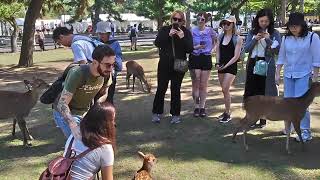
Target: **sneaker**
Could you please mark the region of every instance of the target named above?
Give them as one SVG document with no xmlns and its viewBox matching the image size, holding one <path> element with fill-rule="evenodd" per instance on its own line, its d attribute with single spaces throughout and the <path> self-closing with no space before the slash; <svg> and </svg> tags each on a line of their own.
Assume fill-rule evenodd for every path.
<svg viewBox="0 0 320 180">
<path fill-rule="evenodd" d="M 228 113 L 224 112 L 216 118 L 219 120 L 222 120 L 224 118 L 225 114 L 226 114 Z"/>
<path fill-rule="evenodd" d="M 152 122 L 156 123 L 160 123 L 160 116 L 162 115 L 158 114 L 153 114 L 152 117 Z"/>
<path fill-rule="evenodd" d="M 172 116 L 172 118 L 170 122 L 172 124 L 177 124 L 181 122 L 180 116 Z"/>
<path fill-rule="evenodd" d="M 250 127 L 253 128 L 264 128 L 266 126 L 266 122 L 264 120 L 262 123 L 260 119 L 260 123 L 256 123 L 251 125 Z"/>
<path fill-rule="evenodd" d="M 200 113 L 200 109 L 199 108 L 195 108 L 193 115 L 195 117 L 199 117 Z"/>
<path fill-rule="evenodd" d="M 206 117 L 207 115 L 205 111 L 205 108 L 200 108 L 200 117 Z"/>
<path fill-rule="evenodd" d="M 232 119 L 230 115 L 226 113 L 225 112 L 225 116 L 218 122 L 224 123 L 227 123 L 228 122 Z"/>
<path fill-rule="evenodd" d="M 302 130 L 301 134 L 303 142 L 309 141 L 313 139 L 312 138 L 310 130 L 304 129 L 306 130 Z M 300 139 L 298 135 L 297 135 L 295 139 L 297 142 L 300 142 Z"/>
</svg>

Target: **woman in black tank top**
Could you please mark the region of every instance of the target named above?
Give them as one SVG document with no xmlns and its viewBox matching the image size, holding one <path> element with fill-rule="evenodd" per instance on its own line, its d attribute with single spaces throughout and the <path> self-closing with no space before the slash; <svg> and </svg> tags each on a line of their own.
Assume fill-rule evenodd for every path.
<svg viewBox="0 0 320 180">
<path fill-rule="evenodd" d="M 222 66 L 226 65 L 234 56 L 235 48 L 235 46 L 233 42 L 233 35 L 232 37 L 227 45 L 225 45 L 223 44 L 224 36 L 223 36 L 221 41 L 219 45 L 220 47 L 220 58 L 219 65 Z M 234 63 L 224 69 L 220 70 L 218 70 L 218 73 L 229 73 L 235 75 L 237 74 L 237 62 L 234 62 Z"/>
<path fill-rule="evenodd" d="M 237 61 L 240 56 L 240 52 L 242 44 L 242 40 L 239 36 L 235 34 L 236 30 L 236 21 L 235 17 L 230 17 L 225 19 L 220 22 L 220 27 L 223 27 L 224 33 L 218 37 L 216 58 L 217 60 L 216 67 L 218 71 L 218 76 L 224 97 L 225 110 L 218 118 L 221 123 L 226 123 L 231 120 L 230 113 L 231 115 L 230 109 L 231 103 L 230 88 L 236 76 L 237 72 Z"/>
</svg>

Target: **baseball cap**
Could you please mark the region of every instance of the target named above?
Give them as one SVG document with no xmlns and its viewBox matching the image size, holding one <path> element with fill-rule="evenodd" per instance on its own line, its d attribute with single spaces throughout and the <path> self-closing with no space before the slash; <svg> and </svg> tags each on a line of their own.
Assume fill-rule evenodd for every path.
<svg viewBox="0 0 320 180">
<path fill-rule="evenodd" d="M 111 28 L 109 23 L 105 21 L 101 21 L 97 23 L 97 26 L 96 33 L 111 33 Z"/>
</svg>

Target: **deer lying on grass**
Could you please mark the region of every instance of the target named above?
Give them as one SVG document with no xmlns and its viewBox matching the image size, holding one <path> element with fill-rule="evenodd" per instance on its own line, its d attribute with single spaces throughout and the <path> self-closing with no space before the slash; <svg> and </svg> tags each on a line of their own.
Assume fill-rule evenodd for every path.
<svg viewBox="0 0 320 180">
<path fill-rule="evenodd" d="M 144 71 L 143 67 L 136 62 L 134 61 L 129 61 L 126 63 L 127 73 L 126 77 L 127 85 L 127 89 L 129 88 L 130 80 L 131 75 L 133 75 L 133 83 L 132 90 L 134 93 L 135 77 L 137 77 L 139 79 L 143 90 L 144 91 L 146 92 L 143 86 L 143 82 L 147 88 L 147 92 L 150 93 L 151 91 L 151 86 L 146 79 L 144 72 Z"/>
<path fill-rule="evenodd" d="M 146 154 L 146 155 L 139 151 L 138 153 L 139 157 L 143 159 L 143 164 L 142 168 L 139 169 L 136 173 L 133 178 L 133 180 L 152 180 L 151 171 L 152 168 L 156 162 L 156 159 L 154 155 L 152 154 Z"/>
<path fill-rule="evenodd" d="M 49 87 L 47 83 L 41 79 L 35 79 L 31 82 L 24 80 L 24 82 L 28 91 L 24 93 L 12 91 L 0 91 L 0 119 L 13 118 L 13 123 L 12 136 L 15 136 L 15 128 L 17 121 L 21 131 L 23 135 L 23 144 L 26 146 L 32 146 L 31 142 L 33 139 L 26 125 L 26 122 L 24 118 L 28 116 L 31 110 L 35 105 L 38 99 L 39 95 L 39 90 Z"/>
<path fill-rule="evenodd" d="M 286 141 L 286 149 L 289 155 L 290 153 L 289 145 L 290 131 L 290 127 L 292 122 L 294 128 L 300 139 L 303 149 L 304 143 L 301 135 L 300 122 L 305 114 L 306 110 L 313 101 L 315 97 L 320 95 L 320 82 L 313 82 L 311 87 L 303 96 L 295 98 L 289 98 L 266 96 L 262 96 L 260 95 L 248 97 L 244 100 L 244 107 L 246 114 L 244 118 L 240 121 L 240 125 L 235 131 L 232 138 L 234 142 L 237 133 L 241 130 L 243 130 L 243 143 L 246 150 L 248 150 L 248 146 L 246 142 L 246 134 L 250 126 L 255 123 L 260 119 L 266 119 L 274 121 L 285 120 L 285 128 L 287 136 Z"/>
</svg>

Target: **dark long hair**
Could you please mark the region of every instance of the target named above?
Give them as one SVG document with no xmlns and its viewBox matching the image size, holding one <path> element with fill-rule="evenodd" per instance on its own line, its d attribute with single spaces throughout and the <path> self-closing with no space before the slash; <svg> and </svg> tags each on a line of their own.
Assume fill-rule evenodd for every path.
<svg viewBox="0 0 320 180">
<path fill-rule="evenodd" d="M 270 22 L 270 23 L 268 27 L 268 31 L 270 34 L 274 34 L 273 33 L 275 29 L 274 28 L 274 18 L 272 10 L 268 8 L 263 8 L 265 9 L 262 9 L 257 12 L 256 16 L 253 21 L 252 26 L 252 31 L 254 35 L 258 34 L 260 29 L 262 28 L 259 25 L 258 19 L 261 17 L 266 16 L 267 16 Z"/>
<path fill-rule="evenodd" d="M 115 117 L 115 109 L 113 105 L 109 103 L 105 102 L 106 103 L 97 103 L 93 106 L 92 106 L 83 119 L 80 124 L 80 128 L 82 137 L 82 141 L 84 145 L 92 149 L 99 147 L 104 144 L 111 144 L 113 148 L 114 152 L 116 149 L 116 144 Z"/>
</svg>

